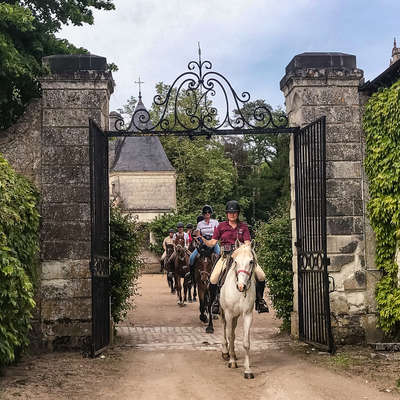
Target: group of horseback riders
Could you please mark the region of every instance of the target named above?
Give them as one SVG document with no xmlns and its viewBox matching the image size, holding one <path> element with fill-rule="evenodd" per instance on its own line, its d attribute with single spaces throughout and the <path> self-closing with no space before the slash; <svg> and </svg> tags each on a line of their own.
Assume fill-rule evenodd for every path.
<svg viewBox="0 0 400 400">
<path fill-rule="evenodd" d="M 230 267 L 230 256 L 236 248 L 238 244 L 250 244 L 251 240 L 250 233 L 247 224 L 239 220 L 240 208 L 239 202 L 232 200 L 227 202 L 226 207 L 226 214 L 227 220 L 220 223 L 216 220 L 211 218 L 214 209 L 209 205 L 205 205 L 202 210 L 202 214 L 197 219 L 197 225 L 195 231 L 192 224 L 186 224 L 186 232 L 184 232 L 185 225 L 180 221 L 177 225 L 177 233 L 173 229 L 169 229 L 169 235 L 164 239 L 163 244 L 164 252 L 161 258 L 162 266 L 173 262 L 176 256 L 176 247 L 179 242 L 183 246 L 189 258 L 189 266 L 192 276 L 194 276 L 194 265 L 202 249 L 206 248 L 208 252 L 212 252 L 216 261 L 213 266 L 209 281 L 210 304 L 213 304 L 213 313 L 217 315 L 219 311 L 218 298 L 219 290 L 223 283 L 222 277 L 226 276 L 226 272 Z M 253 269 L 256 279 L 256 295 L 255 308 L 260 313 L 270 312 L 263 297 L 265 286 L 265 276 L 264 272 L 256 262 Z M 167 245 L 174 245 L 174 252 L 167 258 Z"/>
</svg>

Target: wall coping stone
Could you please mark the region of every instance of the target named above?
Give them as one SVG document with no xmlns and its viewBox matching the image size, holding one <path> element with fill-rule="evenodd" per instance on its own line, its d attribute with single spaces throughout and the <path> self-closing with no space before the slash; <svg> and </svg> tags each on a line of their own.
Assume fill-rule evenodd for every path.
<svg viewBox="0 0 400 400">
<path fill-rule="evenodd" d="M 91 70 L 100 71 L 107 71 L 107 62 L 105 57 L 103 57 L 91 54 L 77 54 L 75 55 L 54 55 L 43 57 L 42 61 L 44 65 L 48 66 L 52 74 L 65 73 L 71 73 L 81 71 L 87 71 Z"/>
<path fill-rule="evenodd" d="M 334 52 L 306 52 L 294 56 L 285 69 L 285 75 L 280 82 L 280 89 L 282 90 L 287 84 L 291 77 L 319 77 L 322 75 L 333 77 L 332 76 L 345 78 L 357 76 L 358 77 L 362 77 L 362 70 L 357 69 L 356 60 L 356 56 L 350 54 Z"/>
</svg>

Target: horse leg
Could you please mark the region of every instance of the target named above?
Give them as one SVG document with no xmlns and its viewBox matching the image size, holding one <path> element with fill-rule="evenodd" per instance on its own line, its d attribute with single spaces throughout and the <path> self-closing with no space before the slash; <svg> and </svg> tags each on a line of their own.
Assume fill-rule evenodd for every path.
<svg viewBox="0 0 400 400">
<path fill-rule="evenodd" d="M 180 278 L 176 273 L 175 278 L 175 285 L 178 301 L 178 305 L 183 305 L 182 298 L 182 287 Z"/>
<path fill-rule="evenodd" d="M 229 357 L 228 367 L 231 368 L 237 368 L 236 355 L 235 356 L 234 345 L 234 339 L 235 335 L 234 328 L 234 318 L 228 313 L 229 314 L 225 314 L 226 325 L 225 330 L 228 337 L 229 351 Z"/>
<path fill-rule="evenodd" d="M 205 307 L 204 290 L 200 291 L 199 289 L 199 298 L 200 308 L 199 306 L 200 312 L 200 320 L 205 323 L 209 322 L 208 321 L 207 317 L 205 314 Z"/>
<path fill-rule="evenodd" d="M 194 302 L 198 301 L 196 299 L 197 295 L 196 288 L 197 287 L 195 274 L 194 269 L 195 268 L 192 268 L 191 273 L 192 282 L 193 288 L 193 302 Z"/>
<path fill-rule="evenodd" d="M 250 351 L 250 330 L 252 323 L 253 317 L 252 312 L 249 313 L 244 315 L 243 318 L 243 347 L 245 351 L 244 367 L 245 369 L 244 374 L 244 378 L 249 379 L 253 379 L 254 375 L 251 370 L 250 367 L 249 353 Z"/>
<path fill-rule="evenodd" d="M 212 306 L 210 296 L 208 296 L 208 300 L 207 305 L 209 317 L 208 325 L 206 329 L 206 333 L 214 333 L 213 323 L 212 312 Z"/>
<path fill-rule="evenodd" d="M 221 309 L 221 316 L 223 324 L 223 332 L 224 336 L 222 344 L 222 358 L 226 361 L 230 360 L 229 359 L 228 346 L 226 331 L 226 321 L 223 309 Z"/>
</svg>

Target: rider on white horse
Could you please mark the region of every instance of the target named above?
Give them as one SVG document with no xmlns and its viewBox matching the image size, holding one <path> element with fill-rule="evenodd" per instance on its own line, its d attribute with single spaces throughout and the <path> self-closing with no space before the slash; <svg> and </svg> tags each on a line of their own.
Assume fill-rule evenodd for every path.
<svg viewBox="0 0 400 400">
<path fill-rule="evenodd" d="M 226 207 L 227 221 L 221 222 L 215 230 L 211 240 L 207 240 L 203 238 L 204 243 L 209 247 L 213 247 L 220 240 L 223 250 L 223 254 L 219 259 L 215 265 L 210 278 L 210 285 L 209 289 L 211 294 L 211 303 L 217 298 L 217 285 L 221 272 L 224 271 L 227 265 L 228 257 L 235 248 L 236 241 L 250 245 L 251 241 L 249 230 L 247 225 L 239 220 L 240 207 L 238 201 L 232 200 L 227 202 Z M 260 313 L 269 312 L 268 307 L 263 297 L 265 286 L 265 273 L 257 263 L 254 268 L 254 272 L 256 277 L 256 310 Z"/>
</svg>

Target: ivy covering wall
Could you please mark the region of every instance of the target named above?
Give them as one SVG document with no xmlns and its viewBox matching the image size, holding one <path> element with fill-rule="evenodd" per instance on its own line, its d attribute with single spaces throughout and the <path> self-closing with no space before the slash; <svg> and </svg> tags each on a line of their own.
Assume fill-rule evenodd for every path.
<svg viewBox="0 0 400 400">
<path fill-rule="evenodd" d="M 400 246 L 400 80 L 389 88 L 383 89 L 372 95 L 365 107 L 363 126 L 366 137 L 366 151 L 365 168 L 369 181 L 370 200 L 368 206 L 369 217 L 376 236 L 376 265 L 382 272 L 382 276 L 376 287 L 376 298 L 379 317 L 377 322 L 386 334 L 396 336 L 400 335 L 400 289 L 398 281 L 398 267 L 395 260 L 396 246 Z"/>
<path fill-rule="evenodd" d="M 29 181 L 15 172 L 0 154 L 0 311 L 0 368 L 14 361 L 28 342 L 28 335 L 33 310 L 35 306 L 33 284 L 36 274 L 38 243 L 39 214 L 37 210 L 38 194 Z"/>
</svg>

